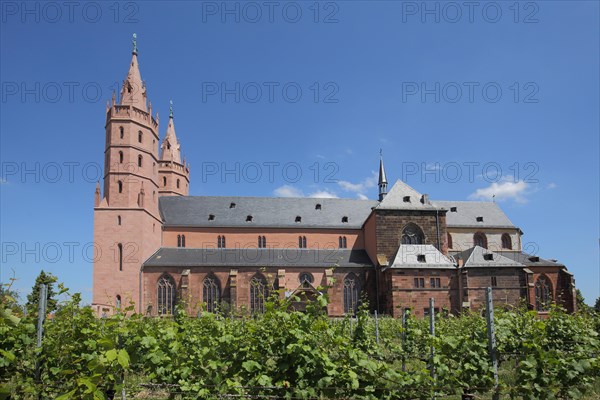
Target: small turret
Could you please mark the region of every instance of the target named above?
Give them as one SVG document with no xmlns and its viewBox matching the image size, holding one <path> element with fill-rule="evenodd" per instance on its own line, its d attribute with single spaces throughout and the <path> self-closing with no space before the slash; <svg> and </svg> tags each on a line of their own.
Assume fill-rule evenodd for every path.
<svg viewBox="0 0 600 400">
<path fill-rule="evenodd" d="M 94 208 L 95 207 L 99 207 L 101 199 L 100 184 L 98 180 L 96 187 L 95 192 Z"/>
<path fill-rule="evenodd" d="M 189 191 L 189 167 L 184 160 L 182 164 L 180 144 L 176 136 L 174 124 L 173 102 L 170 100 L 169 116 L 169 120 L 165 137 L 162 142 L 160 151 L 159 166 L 159 195 L 163 196 L 176 195 L 188 195 Z"/>
</svg>

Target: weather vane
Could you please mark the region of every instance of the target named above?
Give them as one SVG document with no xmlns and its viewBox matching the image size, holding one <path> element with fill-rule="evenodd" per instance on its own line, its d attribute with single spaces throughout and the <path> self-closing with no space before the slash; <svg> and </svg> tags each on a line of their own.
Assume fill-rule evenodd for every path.
<svg viewBox="0 0 600 400">
<path fill-rule="evenodd" d="M 173 118 L 173 102 L 174 101 L 170 100 L 170 107 L 169 112 L 170 110 L 169 114 L 170 118 Z"/>
<path fill-rule="evenodd" d="M 132 41 L 133 47 L 133 53 L 137 54 L 137 37 L 136 33 L 133 33 Z"/>
</svg>

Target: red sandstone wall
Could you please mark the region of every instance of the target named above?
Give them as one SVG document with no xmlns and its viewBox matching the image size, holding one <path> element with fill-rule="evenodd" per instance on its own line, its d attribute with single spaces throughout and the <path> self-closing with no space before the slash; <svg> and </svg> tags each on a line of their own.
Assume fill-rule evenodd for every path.
<svg viewBox="0 0 600 400">
<path fill-rule="evenodd" d="M 298 248 L 298 236 L 306 236 L 308 249 L 339 249 L 339 236 L 346 236 L 348 249 L 364 249 L 363 234 L 361 230 L 300 229 L 247 228 L 166 228 L 163 232 L 163 247 L 177 247 L 177 235 L 185 234 L 186 248 L 206 248 L 217 247 L 217 235 L 226 235 L 226 248 L 256 248 L 258 244 L 258 235 L 265 236 L 267 248 Z"/>
</svg>

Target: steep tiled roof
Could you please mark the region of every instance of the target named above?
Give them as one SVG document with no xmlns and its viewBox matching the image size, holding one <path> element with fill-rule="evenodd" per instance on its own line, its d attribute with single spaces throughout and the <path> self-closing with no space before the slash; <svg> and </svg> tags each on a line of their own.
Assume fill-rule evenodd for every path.
<svg viewBox="0 0 600 400">
<path fill-rule="evenodd" d="M 499 253 L 493 252 L 480 246 L 476 246 L 453 255 L 455 259 L 462 259 L 464 262 L 463 266 L 468 268 L 469 267 L 524 267 L 524 265 Z"/>
<path fill-rule="evenodd" d="M 448 210 L 446 214 L 446 222 L 449 227 L 481 227 L 516 228 L 514 225 L 496 203 L 492 202 L 466 201 L 436 201 L 430 202 L 435 206 L 444 208 Z M 483 217 L 482 221 L 477 220 L 478 217 Z M 452 210 L 455 206 L 456 212 Z"/>
<path fill-rule="evenodd" d="M 565 267 L 564 264 L 560 263 L 555 260 L 551 260 L 545 259 L 525 253 L 519 252 L 504 252 L 503 255 L 516 261 L 527 266 L 548 266 Z"/>
<path fill-rule="evenodd" d="M 444 255 L 432 245 L 400 245 L 395 257 L 389 268 L 443 268 L 455 268 L 455 264 L 452 259 Z"/>
<path fill-rule="evenodd" d="M 251 197 L 180 196 L 159 197 L 159 207 L 165 226 L 208 227 L 255 227 L 300 228 L 339 228 L 360 229 L 374 207 L 378 205 L 378 201 L 346 199 L 320 198 L 285 198 Z M 318 203 L 321 209 L 316 209 Z"/>
<path fill-rule="evenodd" d="M 389 192 L 378 206 L 377 209 L 386 210 L 434 210 L 437 208 L 427 201 L 423 201 L 423 195 L 402 181 L 398 179 Z"/>
<path fill-rule="evenodd" d="M 335 266 L 342 267 L 371 267 L 372 263 L 364 250 L 335 249 L 331 250 L 291 249 L 259 249 L 255 248 L 221 249 L 175 248 L 162 247 L 145 262 L 143 266 L 169 267 L 167 266 L 188 267 L 216 266 L 239 267 L 245 266 L 266 267 L 322 267 L 327 268 Z"/>
</svg>

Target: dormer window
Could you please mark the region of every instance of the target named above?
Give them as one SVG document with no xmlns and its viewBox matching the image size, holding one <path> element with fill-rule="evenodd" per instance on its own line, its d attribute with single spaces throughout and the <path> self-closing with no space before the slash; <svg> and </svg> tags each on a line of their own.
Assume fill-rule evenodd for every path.
<svg viewBox="0 0 600 400">
<path fill-rule="evenodd" d="M 253 218 L 253 216 L 251 215 L 247 215 L 246 220 L 246 222 L 252 222 Z"/>
<path fill-rule="evenodd" d="M 489 254 L 484 254 L 483 257 L 485 261 L 493 261 L 493 254 L 491 253 L 487 253 Z"/>
<path fill-rule="evenodd" d="M 457 212 L 457 207 L 451 207 L 450 210 L 452 212 Z"/>
<path fill-rule="evenodd" d="M 209 221 L 213 221 L 215 219 L 215 215 L 211 214 L 210 214 L 208 218 Z"/>
<path fill-rule="evenodd" d="M 533 257 L 529 257 L 529 261 L 534 262 L 539 262 L 540 260 L 541 259 L 537 256 L 531 256 Z"/>
<path fill-rule="evenodd" d="M 426 261 L 426 256 L 423 254 L 418 254 L 417 257 L 417 261 L 421 263 L 425 263 Z"/>
<path fill-rule="evenodd" d="M 315 210 L 321 210 L 322 208 L 321 204 L 316 204 L 315 206 Z"/>
<path fill-rule="evenodd" d="M 301 216 L 296 216 L 295 221 L 296 223 L 300 223 L 301 221 Z"/>
<path fill-rule="evenodd" d="M 481 216 L 477 217 L 476 218 L 477 222 L 483 222 L 483 217 Z"/>
<path fill-rule="evenodd" d="M 347 216 L 343 216 L 341 221 L 343 222 L 341 223 L 348 223 L 348 218 Z"/>
<path fill-rule="evenodd" d="M 403 198 L 403 202 L 408 203 L 410 203 L 411 199 L 410 201 L 410 196 L 404 196 Z"/>
<path fill-rule="evenodd" d="M 229 208 L 232 209 L 236 207 L 236 203 L 232 202 L 232 204 L 231 202 Z"/>
</svg>

